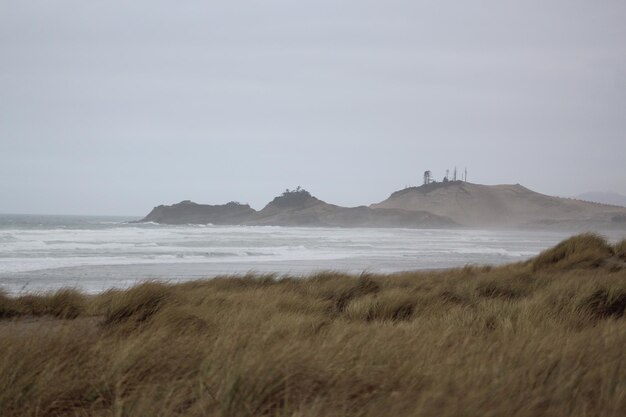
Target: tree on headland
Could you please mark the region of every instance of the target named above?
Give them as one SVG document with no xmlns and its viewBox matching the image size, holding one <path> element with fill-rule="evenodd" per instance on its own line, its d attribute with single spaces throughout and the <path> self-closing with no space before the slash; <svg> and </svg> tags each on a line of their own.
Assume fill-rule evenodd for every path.
<svg viewBox="0 0 626 417">
<path fill-rule="evenodd" d="M 432 181 L 432 174 L 430 170 L 428 170 L 424 172 L 424 185 L 427 185 L 431 183 Z"/>
<path fill-rule="evenodd" d="M 291 190 L 288 188 L 284 191 L 282 195 L 285 196 L 295 194 L 303 194 L 310 195 L 310 193 L 300 186 L 297 186 L 295 189 Z"/>
</svg>

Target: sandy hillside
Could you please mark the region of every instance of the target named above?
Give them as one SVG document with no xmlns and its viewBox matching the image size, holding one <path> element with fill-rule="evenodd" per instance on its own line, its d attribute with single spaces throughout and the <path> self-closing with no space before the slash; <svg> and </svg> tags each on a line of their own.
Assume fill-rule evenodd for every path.
<svg viewBox="0 0 626 417">
<path fill-rule="evenodd" d="M 582 228 L 601 228 L 626 227 L 626 208 L 544 195 L 528 189 L 518 184 L 512 185 L 482 185 L 457 181 L 448 183 L 435 183 L 425 186 L 408 188 L 394 193 L 386 200 L 371 206 L 373 208 L 389 208 L 424 211 L 447 217 L 462 225 L 474 227 L 501 227 L 544 226 L 549 225 Z"/>
<path fill-rule="evenodd" d="M 343 207 L 321 201 L 304 190 L 285 194 L 276 198 L 253 216 L 247 223 L 253 225 L 308 226 L 339 227 L 379 227 L 428 228 L 451 227 L 457 226 L 450 219 L 427 212 L 416 210 L 386 209 L 374 209 L 366 206 L 354 207 Z"/>
</svg>

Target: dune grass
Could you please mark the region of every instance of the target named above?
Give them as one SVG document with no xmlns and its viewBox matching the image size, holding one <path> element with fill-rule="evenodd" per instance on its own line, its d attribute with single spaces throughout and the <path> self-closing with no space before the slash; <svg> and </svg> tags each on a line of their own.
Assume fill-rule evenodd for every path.
<svg viewBox="0 0 626 417">
<path fill-rule="evenodd" d="M 563 241 L 554 247 L 543 252 L 533 260 L 533 266 L 535 271 L 540 269 L 553 268 L 562 269 L 576 267 L 595 267 L 599 266 L 615 253 L 616 248 L 612 247 L 604 238 L 596 234 L 590 233 L 585 233 L 570 238 Z"/>
<path fill-rule="evenodd" d="M 88 297 L 73 289 L 65 288 L 49 294 L 31 295 L 24 295 L 17 298 L 11 298 L 0 292 L 0 318 L 7 318 L 15 316 L 49 316 L 61 319 L 72 319 L 84 314 L 88 303 Z"/>
<path fill-rule="evenodd" d="M 13 298 L 0 293 L 0 415 L 5 416 L 556 416 L 621 416 L 626 408 L 626 268 L 623 242 L 613 246 L 594 234 L 573 237 L 527 262 L 499 267 L 468 267 L 437 272 L 416 272 L 387 275 L 323 273 L 303 279 L 265 275 L 195 281 L 174 285 L 149 281 L 125 291 L 113 290 L 91 297 L 72 290 Z"/>
<path fill-rule="evenodd" d="M 622 260 L 622 261 L 626 261 L 626 239 L 624 239 L 615 245 L 615 250 L 616 256 Z"/>
</svg>

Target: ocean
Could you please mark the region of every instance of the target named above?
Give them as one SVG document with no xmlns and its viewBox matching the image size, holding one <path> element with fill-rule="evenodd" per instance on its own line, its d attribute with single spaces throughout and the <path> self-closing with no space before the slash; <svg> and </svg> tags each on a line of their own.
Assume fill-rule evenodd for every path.
<svg viewBox="0 0 626 417">
<path fill-rule="evenodd" d="M 570 235 L 564 232 L 465 230 L 461 229 L 441 230 L 402 229 L 265 227 L 193 225 L 172 226 L 149 223 L 132 223 L 136 218 L 122 217 L 19 215 L 0 215 L 0 290 L 10 294 L 47 291 L 65 287 L 73 287 L 91 293 L 113 288 L 124 288 L 148 279 L 156 279 L 171 282 L 227 275 L 241 275 L 251 272 L 285 274 L 304 276 L 318 271 L 371 272 L 385 273 L 410 270 L 460 267 L 469 264 L 500 264 L 528 259 Z M 624 236 L 608 234 L 614 241 Z"/>
</svg>

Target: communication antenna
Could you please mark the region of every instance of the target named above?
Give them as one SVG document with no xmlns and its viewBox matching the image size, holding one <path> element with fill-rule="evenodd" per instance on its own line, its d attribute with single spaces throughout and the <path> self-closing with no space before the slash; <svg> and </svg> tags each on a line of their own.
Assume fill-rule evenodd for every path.
<svg viewBox="0 0 626 417">
<path fill-rule="evenodd" d="M 455 166 L 453 174 L 453 181 L 457 181 L 457 170 L 456 166 Z"/>
<path fill-rule="evenodd" d="M 464 182 L 467 182 L 467 168 L 465 168 L 464 173 Z"/>
<path fill-rule="evenodd" d="M 431 171 L 429 170 L 428 170 L 424 172 L 424 185 L 428 185 L 431 181 L 432 177 Z"/>
</svg>

